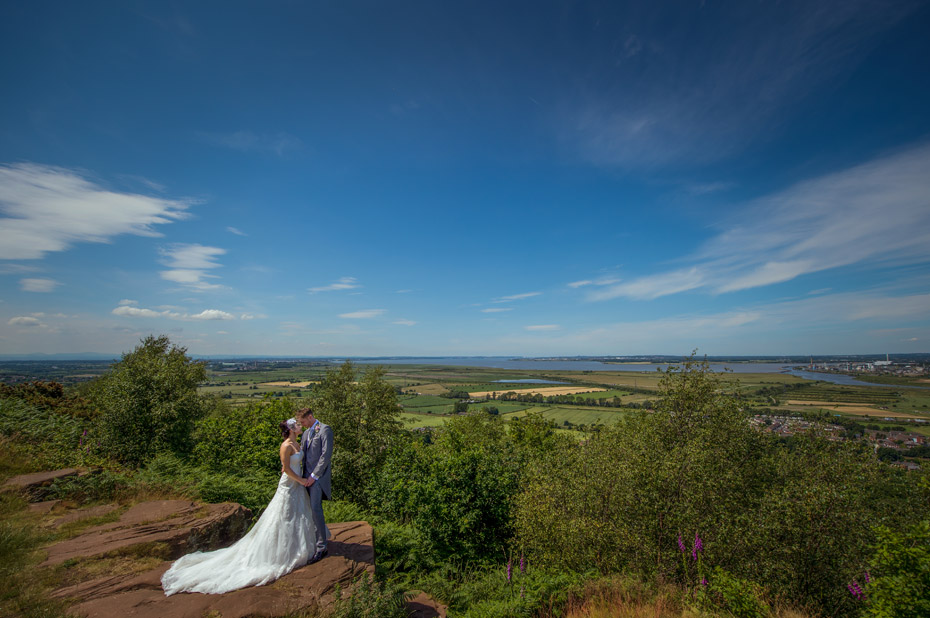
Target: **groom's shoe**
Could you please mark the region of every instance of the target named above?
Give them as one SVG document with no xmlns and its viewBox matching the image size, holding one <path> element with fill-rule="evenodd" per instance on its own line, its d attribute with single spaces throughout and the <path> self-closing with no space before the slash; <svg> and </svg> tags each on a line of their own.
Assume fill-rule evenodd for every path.
<svg viewBox="0 0 930 618">
<path fill-rule="evenodd" d="M 315 552 L 308 560 L 307 565 L 313 564 L 319 561 L 328 554 L 328 549 L 323 549 L 325 550 Z"/>
</svg>

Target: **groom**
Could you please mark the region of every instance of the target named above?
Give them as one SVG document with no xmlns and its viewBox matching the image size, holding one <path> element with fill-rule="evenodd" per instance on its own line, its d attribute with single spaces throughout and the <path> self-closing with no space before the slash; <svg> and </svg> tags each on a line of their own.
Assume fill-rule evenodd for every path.
<svg viewBox="0 0 930 618">
<path fill-rule="evenodd" d="M 304 408 L 297 411 L 297 420 L 305 429 L 301 441 L 301 452 L 303 456 L 303 478 L 309 478 L 307 489 L 310 499 L 312 516 L 316 531 L 315 551 L 308 560 L 308 564 L 312 564 L 322 559 L 327 553 L 327 539 L 331 536 L 325 522 L 321 500 L 329 500 L 331 495 L 331 460 L 333 444 L 333 434 L 332 429 L 315 418 L 311 408 Z"/>
</svg>

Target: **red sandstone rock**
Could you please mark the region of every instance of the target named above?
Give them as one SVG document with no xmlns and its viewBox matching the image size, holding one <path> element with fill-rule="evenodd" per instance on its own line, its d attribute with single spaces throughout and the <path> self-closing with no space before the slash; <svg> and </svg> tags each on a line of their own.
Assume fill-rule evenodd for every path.
<svg viewBox="0 0 930 618">
<path fill-rule="evenodd" d="M 303 610 L 330 606 L 337 583 L 345 590 L 363 573 L 374 574 L 373 529 L 365 522 L 349 522 L 329 525 L 333 537 L 329 545 L 329 555 L 317 563 L 299 568 L 268 586 L 251 587 L 219 595 L 182 593 L 166 597 L 161 587 L 160 578 L 170 565 L 167 561 L 157 569 L 131 577 L 109 576 L 60 590 L 54 596 L 77 600 L 71 611 L 89 618 L 111 618 L 115 616 L 131 616 L 139 618 L 164 618 L 198 617 L 214 612 L 223 618 L 243 618 L 247 616 L 281 616 Z M 444 612 L 421 616 L 445 616 Z"/>
<path fill-rule="evenodd" d="M 409 618 L 446 618 L 448 607 L 439 603 L 422 591 L 418 594 L 407 602 L 407 614 Z"/>
<path fill-rule="evenodd" d="M 44 502 L 34 503 L 27 506 L 30 512 L 42 515 L 46 515 L 52 511 L 61 501 L 59 500 L 49 500 Z"/>
<path fill-rule="evenodd" d="M 70 523 L 86 519 L 102 516 L 112 512 L 118 508 L 118 505 L 112 504 L 108 504 L 82 509 L 74 510 L 52 521 L 50 525 L 57 527 Z"/>
<path fill-rule="evenodd" d="M 60 469 L 62 470 L 40 472 L 15 476 L 9 479 L 4 483 L 4 487 L 8 487 L 23 490 L 27 490 L 47 485 L 56 479 L 79 475 L 79 470 L 74 468 Z"/>
<path fill-rule="evenodd" d="M 251 521 L 251 512 L 240 505 L 231 503 L 201 505 L 188 501 L 174 500 L 138 504 L 128 510 L 118 521 L 93 527 L 75 537 L 48 547 L 48 556 L 42 566 L 53 566 L 72 558 L 99 556 L 129 547 L 154 543 L 167 543 L 174 558 L 192 551 L 215 549 L 229 544 L 243 535 Z"/>
</svg>

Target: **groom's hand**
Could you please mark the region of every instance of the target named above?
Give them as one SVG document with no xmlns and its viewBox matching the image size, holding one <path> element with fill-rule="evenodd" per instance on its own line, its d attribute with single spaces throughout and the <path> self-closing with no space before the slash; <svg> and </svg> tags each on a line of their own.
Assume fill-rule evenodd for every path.
<svg viewBox="0 0 930 618">
<path fill-rule="evenodd" d="M 314 478 L 311 476 L 312 477 L 307 477 L 306 480 L 308 481 L 306 485 L 308 488 L 314 484 L 316 482 Z"/>
</svg>

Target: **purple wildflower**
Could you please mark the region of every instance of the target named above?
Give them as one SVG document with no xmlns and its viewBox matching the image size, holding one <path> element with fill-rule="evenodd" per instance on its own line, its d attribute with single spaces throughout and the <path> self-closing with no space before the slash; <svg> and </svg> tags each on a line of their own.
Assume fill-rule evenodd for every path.
<svg viewBox="0 0 930 618">
<path fill-rule="evenodd" d="M 702 577 L 701 584 L 701 585 L 706 587 L 708 584 L 709 583 L 706 577 Z"/>
<path fill-rule="evenodd" d="M 863 600 L 864 594 L 861 588 L 856 580 L 853 580 L 847 587 L 851 594 L 858 600 Z"/>
<path fill-rule="evenodd" d="M 869 571 L 865 571 L 864 575 L 865 577 L 865 582 L 868 583 L 866 584 L 871 583 L 871 577 Z"/>
<path fill-rule="evenodd" d="M 521 552 L 521 554 L 519 564 L 519 569 L 521 574 L 525 573 L 525 568 L 526 566 L 524 556 Z"/>
<path fill-rule="evenodd" d="M 692 552 L 692 557 L 696 562 L 698 553 L 700 553 L 703 549 L 703 544 L 701 539 L 697 533 L 695 535 L 694 546 Z"/>
<path fill-rule="evenodd" d="M 679 549 L 681 553 L 686 553 L 686 548 L 684 544 L 680 533 L 679 532 L 677 540 Z"/>
<path fill-rule="evenodd" d="M 506 580 L 508 583 L 511 582 L 512 576 L 512 561 L 508 561 L 506 571 Z"/>
<path fill-rule="evenodd" d="M 82 435 L 85 436 L 86 436 L 88 432 L 87 431 L 86 429 L 84 430 Z"/>
</svg>

